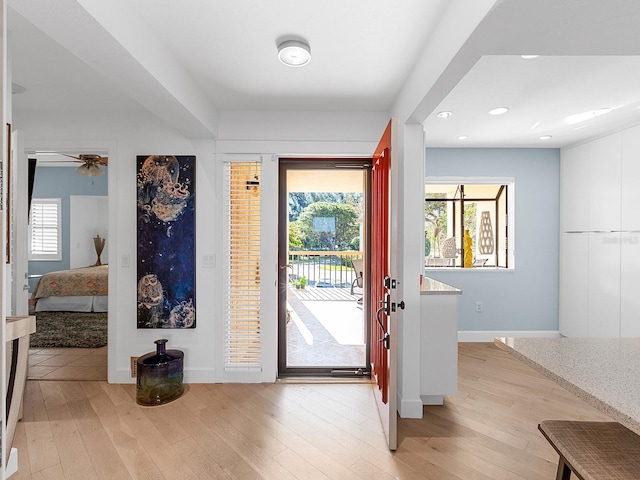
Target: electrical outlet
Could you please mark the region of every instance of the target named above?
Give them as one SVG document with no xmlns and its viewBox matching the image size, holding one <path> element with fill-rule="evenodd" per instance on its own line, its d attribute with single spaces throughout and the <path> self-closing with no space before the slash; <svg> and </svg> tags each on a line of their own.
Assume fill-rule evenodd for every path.
<svg viewBox="0 0 640 480">
<path fill-rule="evenodd" d="M 130 366 L 131 372 L 131 376 L 132 378 L 136 378 L 137 376 L 137 361 L 138 357 L 130 357 L 131 364 Z"/>
<path fill-rule="evenodd" d="M 483 310 L 483 304 L 481 301 L 477 301 L 475 305 L 475 309 L 476 313 L 481 313 Z"/>
</svg>

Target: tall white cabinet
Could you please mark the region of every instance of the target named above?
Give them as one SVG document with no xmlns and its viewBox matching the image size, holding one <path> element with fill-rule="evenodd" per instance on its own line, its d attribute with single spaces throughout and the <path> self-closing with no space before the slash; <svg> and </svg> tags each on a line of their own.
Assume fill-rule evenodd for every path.
<svg viewBox="0 0 640 480">
<path fill-rule="evenodd" d="M 640 191 L 640 125 L 578 146 L 564 149 L 561 156 L 561 228 L 560 253 L 560 334 L 572 337 L 616 337 L 640 336 L 640 212 L 638 195 Z"/>
</svg>

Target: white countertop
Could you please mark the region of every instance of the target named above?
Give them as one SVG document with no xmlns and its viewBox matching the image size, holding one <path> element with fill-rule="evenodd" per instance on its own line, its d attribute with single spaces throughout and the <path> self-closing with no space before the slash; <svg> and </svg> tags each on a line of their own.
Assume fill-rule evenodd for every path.
<svg viewBox="0 0 640 480">
<path fill-rule="evenodd" d="M 640 338 L 495 338 L 495 344 L 551 378 L 566 389 L 589 403 L 623 425 L 640 434 Z"/>
<path fill-rule="evenodd" d="M 427 277 L 423 277 L 420 292 L 421 295 L 458 295 L 462 294 L 462 290 L 456 288 L 449 285 L 433 279 Z"/>
</svg>

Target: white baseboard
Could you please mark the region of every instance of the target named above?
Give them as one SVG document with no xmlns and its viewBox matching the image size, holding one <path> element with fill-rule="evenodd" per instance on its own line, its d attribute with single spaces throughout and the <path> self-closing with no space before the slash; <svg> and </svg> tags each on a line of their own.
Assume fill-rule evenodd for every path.
<svg viewBox="0 0 640 480">
<path fill-rule="evenodd" d="M 423 405 L 443 405 L 444 403 L 444 396 L 442 395 L 421 395 L 421 398 Z"/>
<path fill-rule="evenodd" d="M 401 418 L 408 418 L 421 419 L 423 416 L 423 404 L 421 398 L 413 399 L 403 399 L 398 395 L 397 397 L 398 413 Z"/>
<path fill-rule="evenodd" d="M 216 383 L 215 378 L 215 369 L 189 369 L 185 368 L 183 373 L 184 375 L 184 384 L 193 383 Z M 131 373 L 130 369 L 119 368 L 115 371 L 115 375 L 110 375 L 108 381 L 109 383 L 118 384 L 135 384 L 137 381 L 136 377 L 131 377 Z M 259 382 L 259 380 L 255 380 L 255 382 Z"/>
<path fill-rule="evenodd" d="M 458 331 L 458 342 L 488 342 L 492 343 L 496 337 L 534 337 L 559 338 L 561 335 L 558 330 L 554 330 L 550 331 Z"/>
</svg>

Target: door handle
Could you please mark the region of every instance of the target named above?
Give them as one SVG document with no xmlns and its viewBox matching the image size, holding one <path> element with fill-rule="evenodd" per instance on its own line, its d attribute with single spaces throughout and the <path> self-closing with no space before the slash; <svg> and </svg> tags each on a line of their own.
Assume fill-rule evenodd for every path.
<svg viewBox="0 0 640 480">
<path fill-rule="evenodd" d="M 383 333 L 382 339 L 377 340 L 383 343 L 383 347 L 388 350 L 390 348 L 389 339 L 390 341 L 390 336 L 385 327 L 380 317 L 380 314 L 385 311 L 386 307 L 384 306 L 378 309 L 376 313 L 376 319 Z"/>
<path fill-rule="evenodd" d="M 293 264 L 287 264 L 285 265 L 279 265 L 279 268 L 281 269 L 290 268 L 293 272 Z"/>
</svg>

